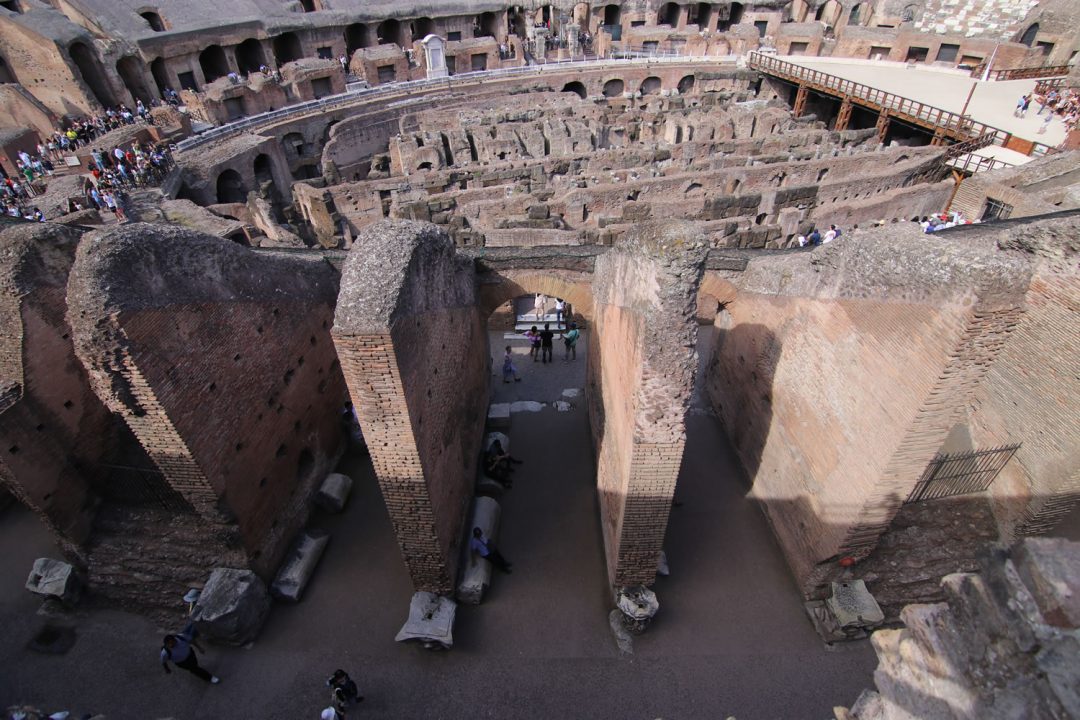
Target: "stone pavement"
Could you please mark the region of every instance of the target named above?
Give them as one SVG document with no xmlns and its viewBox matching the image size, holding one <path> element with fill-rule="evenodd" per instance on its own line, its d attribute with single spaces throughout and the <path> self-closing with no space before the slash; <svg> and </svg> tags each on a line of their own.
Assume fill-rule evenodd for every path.
<svg viewBox="0 0 1080 720">
<path fill-rule="evenodd" d="M 745 496 L 746 483 L 716 420 L 698 412 L 689 419 L 687 448 L 666 543 L 672 574 L 655 585 L 662 606 L 652 631 L 635 640 L 635 655 L 621 655 L 607 625 L 608 598 L 587 414 L 582 405 L 569 412 L 515 413 L 510 433 L 513 453 L 524 461 L 504 502 L 500 546 L 516 566 L 513 576 L 497 575 L 484 605 L 459 608 L 454 650 L 440 653 L 395 644 L 392 638 L 404 620 L 411 590 L 368 459 L 349 456 L 342 467 L 357 483 L 344 515 L 316 517 L 311 524 L 331 531 L 332 541 L 300 605 L 276 605 L 260 638 L 249 649 L 210 648 L 203 663 L 223 678 L 221 686 L 208 687 L 182 671 L 166 676 L 156 662 L 161 630 L 138 618 L 114 611 L 81 610 L 72 621 L 79 636 L 67 655 L 45 655 L 24 648 L 44 619 L 34 615 L 39 603 L 21 588 L 33 558 L 49 553 L 50 540 L 32 515 L 17 509 L 0 517 L 0 629 L 0 706 L 19 700 L 82 712 L 104 712 L 115 719 L 258 717 L 266 720 L 315 718 L 325 703 L 324 677 L 340 666 L 357 677 L 367 697 L 356 718 L 656 718 L 821 719 L 871 686 L 874 655 L 866 643 L 826 652 L 803 614 L 799 598 L 761 512 Z M 581 355 L 577 366 L 524 367 L 534 380 L 506 386 L 495 382 L 495 390 L 548 401 L 551 389 L 581 385 L 584 367 Z"/>
<path fill-rule="evenodd" d="M 949 111 L 960 113 L 974 82 L 977 86 L 967 111 L 974 120 L 1002 129 L 1024 139 L 1039 142 L 1053 147 L 1061 143 L 1067 135 L 1061 118 L 1052 121 L 1045 134 L 1037 134 L 1045 118 L 1037 115 L 1038 105 L 1033 103 L 1024 119 L 1012 116 L 1018 98 L 1034 90 L 1036 80 L 1022 80 L 977 82 L 965 73 L 940 69 L 927 69 L 908 66 L 902 63 L 812 58 L 785 58 L 785 60 L 864 84 Z"/>
</svg>

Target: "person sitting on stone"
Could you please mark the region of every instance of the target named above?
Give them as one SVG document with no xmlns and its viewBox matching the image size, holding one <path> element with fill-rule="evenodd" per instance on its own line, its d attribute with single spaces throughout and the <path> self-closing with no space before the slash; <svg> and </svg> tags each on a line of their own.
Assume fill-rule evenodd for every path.
<svg viewBox="0 0 1080 720">
<path fill-rule="evenodd" d="M 357 685 L 343 669 L 337 669 L 326 681 L 327 686 L 331 688 L 332 697 L 335 707 L 339 704 L 354 703 L 362 702 L 364 698 L 360 692 Z"/>
<path fill-rule="evenodd" d="M 493 542 L 485 537 L 480 527 L 473 527 L 473 536 L 470 541 L 470 550 L 482 558 L 489 560 L 496 567 L 509 575 L 512 571 L 512 563 L 508 562 L 501 554 Z"/>
<path fill-rule="evenodd" d="M 484 470 L 487 475 L 510 489 L 513 480 L 509 477 L 513 470 L 512 464 L 519 464 L 523 462 L 514 458 L 504 450 L 500 440 L 494 440 L 485 452 L 484 461 Z"/>
</svg>

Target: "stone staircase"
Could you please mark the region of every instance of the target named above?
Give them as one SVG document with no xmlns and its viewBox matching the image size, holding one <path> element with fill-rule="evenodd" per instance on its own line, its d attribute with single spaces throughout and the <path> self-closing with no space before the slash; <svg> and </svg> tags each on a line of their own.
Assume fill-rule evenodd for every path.
<svg viewBox="0 0 1080 720">
<path fill-rule="evenodd" d="M 196 515 L 174 513 L 163 509 L 106 504 L 99 512 L 95 522 L 94 536 L 89 549 L 88 587 L 90 594 L 117 606 L 157 618 L 176 618 L 177 612 L 186 610 L 182 597 L 189 588 L 203 585 L 213 567 L 248 567 L 245 553 L 240 549 L 230 549 L 230 541 L 236 531 L 228 526 L 214 526 Z"/>
</svg>

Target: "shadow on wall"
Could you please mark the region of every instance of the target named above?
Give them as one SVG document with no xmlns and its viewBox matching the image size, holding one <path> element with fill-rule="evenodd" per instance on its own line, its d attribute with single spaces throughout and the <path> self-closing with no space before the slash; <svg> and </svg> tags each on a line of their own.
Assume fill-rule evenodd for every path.
<svg viewBox="0 0 1080 720">
<path fill-rule="evenodd" d="M 730 316 L 721 305 L 715 321 L 716 330 L 710 361 L 705 367 L 704 376 L 699 382 L 708 382 L 712 379 L 723 387 L 723 397 L 739 397 L 731 386 L 744 383 L 744 379 L 723 374 L 717 366 L 720 356 L 725 353 L 738 359 L 739 367 L 746 376 L 746 382 L 770 388 L 735 411 L 729 408 L 727 414 L 718 402 L 713 401 L 713 409 L 719 418 L 735 417 L 738 421 L 724 424 L 729 438 L 742 460 L 747 479 L 756 477 L 771 426 L 773 381 L 782 348 L 777 336 L 765 325 L 742 323 L 732 326 Z M 746 489 L 750 490 L 750 482 L 746 479 Z M 711 393 L 714 398 L 721 393 Z"/>
</svg>

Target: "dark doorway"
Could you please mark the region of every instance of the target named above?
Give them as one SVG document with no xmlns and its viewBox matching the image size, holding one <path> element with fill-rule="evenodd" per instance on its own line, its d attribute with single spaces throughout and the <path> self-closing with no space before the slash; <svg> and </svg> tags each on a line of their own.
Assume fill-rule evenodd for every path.
<svg viewBox="0 0 1080 720">
<path fill-rule="evenodd" d="M 624 83 L 622 79 L 613 79 L 606 82 L 603 87 L 603 96 L 610 98 L 617 97 L 622 95 L 624 91 Z"/>
<path fill-rule="evenodd" d="M 210 83 L 229 74 L 230 69 L 223 48 L 218 45 L 211 45 L 201 52 L 199 56 L 199 61 L 206 83 Z"/>
<path fill-rule="evenodd" d="M 244 74 L 249 74 L 258 71 L 262 66 L 266 65 L 266 60 L 262 45 L 259 40 L 253 38 L 249 38 L 238 45 L 235 50 L 236 61 L 239 71 Z"/>
<path fill-rule="evenodd" d="M 695 86 L 695 78 L 692 74 L 681 78 L 677 86 L 680 94 L 687 94 L 691 92 Z"/>
<path fill-rule="evenodd" d="M 661 79 L 655 76 L 650 76 L 643 81 L 640 87 L 640 91 L 643 96 L 646 95 L 658 94 L 661 89 Z"/>
<path fill-rule="evenodd" d="M 621 9 L 619 5 L 610 4 L 604 7 L 604 17 L 603 26 L 617 26 L 621 25 Z"/>
<path fill-rule="evenodd" d="M 166 88 L 171 87 L 171 84 L 168 78 L 167 68 L 163 59 L 159 57 L 153 60 L 149 66 L 160 96 L 164 99 L 164 92 Z"/>
<path fill-rule="evenodd" d="M 299 37 L 294 33 L 288 32 L 275 37 L 273 41 L 273 52 L 276 61 L 279 66 L 283 64 L 301 59 L 303 56 L 303 52 Z"/>
<path fill-rule="evenodd" d="M 731 26 L 739 24 L 741 22 L 743 14 L 743 4 L 735 2 L 731 4 L 729 10 L 729 18 L 725 21 L 720 21 L 718 25 L 718 30 L 722 32 L 729 30 Z"/>
<path fill-rule="evenodd" d="M 484 12 L 477 16 L 474 25 L 474 37 L 496 37 L 496 15 L 492 12 Z"/>
<path fill-rule="evenodd" d="M 1032 47 L 1035 41 L 1035 39 L 1039 31 L 1039 24 L 1035 23 L 1028 27 L 1021 37 L 1020 42 L 1025 45 Z"/>
<path fill-rule="evenodd" d="M 701 30 L 711 30 L 713 18 L 712 5 L 709 3 L 702 2 L 697 5 L 697 24 Z"/>
<path fill-rule="evenodd" d="M 117 71 L 127 89 L 134 99 L 141 100 L 145 103 L 149 104 L 151 100 L 151 94 L 146 82 L 145 65 L 137 58 L 133 56 L 126 56 L 117 61 Z"/>
<path fill-rule="evenodd" d="M 573 81 L 564 85 L 562 92 L 569 92 L 577 94 L 581 99 L 585 99 L 587 96 L 586 88 L 580 81 Z"/>
<path fill-rule="evenodd" d="M 435 33 L 435 23 L 430 17 L 422 17 L 411 22 L 411 31 L 413 43 L 430 35 Z"/>
<path fill-rule="evenodd" d="M 377 37 L 379 44 L 393 44 L 402 45 L 401 39 L 400 24 L 396 19 L 388 19 L 379 24 L 377 31 Z"/>
<path fill-rule="evenodd" d="M 673 2 L 669 2 L 662 5 L 658 15 L 658 25 L 668 25 L 674 28 L 678 27 L 680 6 Z"/>
<path fill-rule="evenodd" d="M 246 201 L 246 196 L 247 192 L 240 174 L 236 171 L 231 169 L 227 169 L 219 175 L 216 185 L 217 197 L 217 203 L 242 203 Z"/>
<path fill-rule="evenodd" d="M 272 173 L 270 157 L 266 154 L 260 154 L 255 159 L 253 168 L 257 186 L 261 190 L 264 185 L 270 183 L 269 194 L 277 193 Z"/>
<path fill-rule="evenodd" d="M 104 70 L 93 51 L 82 42 L 75 42 L 69 48 L 69 53 L 79 72 L 84 83 L 88 86 L 97 102 L 103 106 L 113 106 L 117 104 L 116 99 L 105 78 Z"/>
<path fill-rule="evenodd" d="M 370 46 L 369 31 L 367 25 L 360 23 L 354 23 L 346 27 L 345 32 L 345 40 L 348 55 L 351 57 L 356 50 L 368 47 Z"/>
</svg>

